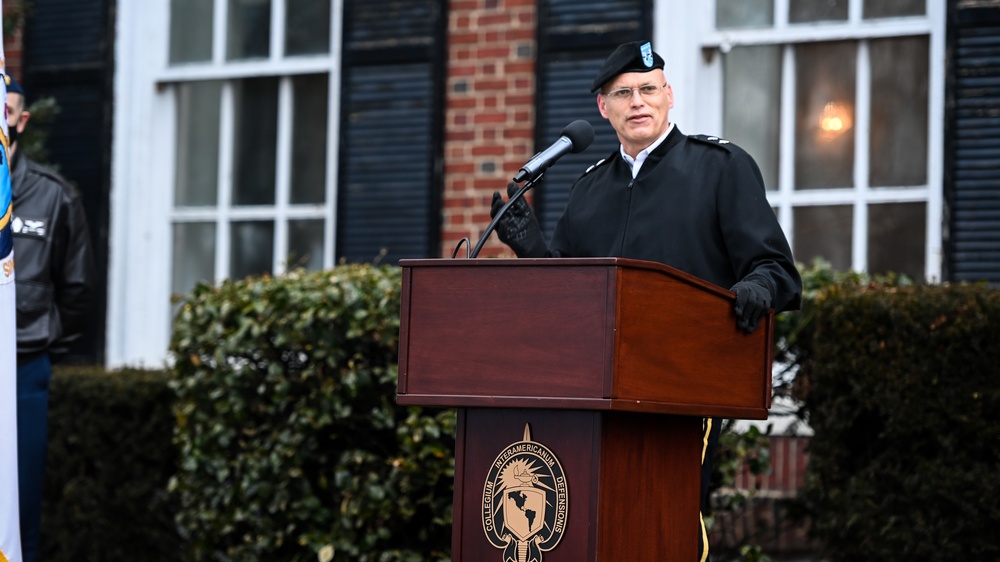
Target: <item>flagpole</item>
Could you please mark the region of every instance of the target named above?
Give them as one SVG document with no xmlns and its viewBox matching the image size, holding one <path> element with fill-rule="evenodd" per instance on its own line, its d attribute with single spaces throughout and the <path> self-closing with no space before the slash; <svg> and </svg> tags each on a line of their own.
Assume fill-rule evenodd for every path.
<svg viewBox="0 0 1000 562">
<path fill-rule="evenodd" d="M 12 196 L 9 160 L 9 141 L 7 123 L 5 117 L 0 128 L 0 140 L 2 144 L 0 168 L 0 562 L 22 562 L 20 541 L 17 470 L 17 443 L 16 392 L 17 382 L 16 359 L 15 276 L 11 223 L 12 215 Z M 0 31 L 0 68 L 6 77 L 6 63 Z M 0 100 L 6 108 L 6 82 L 0 79 Z M 0 0 L 0 30 L 2 30 L 2 1 Z"/>
</svg>

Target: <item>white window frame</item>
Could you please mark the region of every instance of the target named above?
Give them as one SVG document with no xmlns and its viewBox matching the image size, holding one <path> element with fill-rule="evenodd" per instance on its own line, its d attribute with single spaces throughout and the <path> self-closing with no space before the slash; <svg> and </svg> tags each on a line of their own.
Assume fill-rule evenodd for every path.
<svg viewBox="0 0 1000 562">
<path fill-rule="evenodd" d="M 285 0 L 271 0 L 271 41 L 268 59 L 225 61 L 228 0 L 214 0 L 212 59 L 203 63 L 169 64 L 170 0 L 155 0 L 140 3 L 124 2 L 117 7 L 116 36 L 115 113 L 112 164 L 113 180 L 110 235 L 108 324 L 106 362 L 110 368 L 125 366 L 161 367 L 166 359 L 171 329 L 171 282 L 173 227 L 177 223 L 209 221 L 216 225 L 214 281 L 229 277 L 230 225 L 239 220 L 274 220 L 273 274 L 283 273 L 287 259 L 288 220 L 324 219 L 324 267 L 331 267 L 335 261 L 337 155 L 339 150 L 339 104 L 343 0 L 332 0 L 329 54 L 283 57 Z M 278 130 L 276 161 L 276 197 L 274 205 L 232 207 L 233 80 L 270 76 L 278 78 Z M 219 159 L 218 202 L 213 207 L 174 207 L 176 143 L 176 85 L 203 80 L 222 80 Z M 313 205 L 290 205 L 293 76 L 324 73 L 329 76 L 325 203 Z"/>
<path fill-rule="evenodd" d="M 670 117 L 687 133 L 721 134 L 723 127 L 722 58 L 719 54 L 737 46 L 783 45 L 782 84 L 778 187 L 768 193 L 769 202 L 777 209 L 780 223 L 794 248 L 793 209 L 799 206 L 820 205 L 849 205 L 853 206 L 852 269 L 865 272 L 867 264 L 868 210 L 870 204 L 896 202 L 926 202 L 925 277 L 934 282 L 941 280 L 942 261 L 943 187 L 943 126 L 944 116 L 946 7 L 944 2 L 926 0 L 926 15 L 866 21 L 862 19 L 863 0 L 850 0 L 847 22 L 808 24 L 790 24 L 787 19 L 789 0 L 774 0 L 774 25 L 766 29 L 715 30 L 715 0 L 694 3 L 681 0 L 656 0 L 654 12 L 655 48 L 665 57 L 668 80 L 674 85 L 676 106 Z M 855 134 L 854 186 L 849 188 L 804 190 L 794 190 L 794 98 L 795 84 L 793 43 L 857 40 L 859 45 L 857 63 Z M 927 185 L 869 188 L 868 183 L 870 71 L 867 49 L 869 39 L 926 35 L 929 39 Z"/>
</svg>

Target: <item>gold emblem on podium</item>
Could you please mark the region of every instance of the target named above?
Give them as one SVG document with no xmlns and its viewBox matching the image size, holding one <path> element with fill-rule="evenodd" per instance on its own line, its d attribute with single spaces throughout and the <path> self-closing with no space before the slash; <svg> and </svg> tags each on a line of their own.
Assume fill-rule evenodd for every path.
<svg viewBox="0 0 1000 562">
<path fill-rule="evenodd" d="M 555 455 L 545 445 L 531 440 L 530 429 L 526 423 L 523 440 L 507 446 L 497 457 L 492 465 L 484 486 L 482 508 L 484 532 L 492 546 L 503 550 L 502 562 L 542 562 L 542 553 L 556 548 L 566 528 L 568 513 L 568 487 L 562 467 Z"/>
</svg>

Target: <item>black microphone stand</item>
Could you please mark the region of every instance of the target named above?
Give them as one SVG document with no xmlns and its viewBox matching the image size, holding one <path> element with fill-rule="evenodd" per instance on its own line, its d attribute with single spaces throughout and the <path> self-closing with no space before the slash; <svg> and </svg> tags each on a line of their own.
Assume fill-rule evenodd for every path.
<svg viewBox="0 0 1000 562">
<path fill-rule="evenodd" d="M 523 197 L 527 190 L 531 188 L 545 173 L 539 173 L 536 177 L 532 178 L 528 181 L 515 192 L 498 212 L 490 223 L 472 251 L 469 256 L 471 258 L 476 258 L 489 237 L 495 229 L 499 221 L 517 199 Z"/>
</svg>

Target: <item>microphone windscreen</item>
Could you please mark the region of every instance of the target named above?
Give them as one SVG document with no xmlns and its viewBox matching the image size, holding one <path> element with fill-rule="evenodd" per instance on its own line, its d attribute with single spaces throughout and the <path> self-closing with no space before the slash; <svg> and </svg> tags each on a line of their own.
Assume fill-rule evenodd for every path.
<svg viewBox="0 0 1000 562">
<path fill-rule="evenodd" d="M 575 120 L 564 128 L 560 135 L 568 138 L 572 144 L 572 153 L 578 153 L 583 151 L 593 142 L 595 134 L 593 127 L 587 120 Z"/>
</svg>

